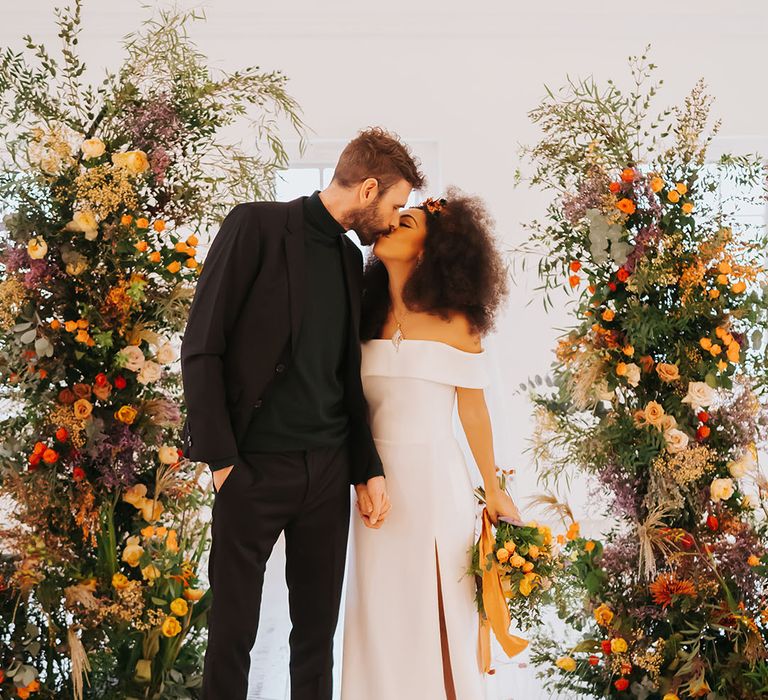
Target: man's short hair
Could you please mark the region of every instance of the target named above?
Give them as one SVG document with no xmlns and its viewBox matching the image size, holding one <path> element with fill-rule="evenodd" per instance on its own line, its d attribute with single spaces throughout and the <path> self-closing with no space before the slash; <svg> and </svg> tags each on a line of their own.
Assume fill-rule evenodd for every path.
<svg viewBox="0 0 768 700">
<path fill-rule="evenodd" d="M 414 188 L 418 190 L 424 187 L 426 180 L 420 169 L 421 164 L 411 153 L 409 148 L 401 142 L 398 136 L 379 127 L 374 127 L 362 131 L 345 147 L 340 156 L 332 180 L 345 187 L 352 187 L 369 178 L 375 178 L 379 183 L 380 190 L 384 192 L 402 178 Z"/>
</svg>

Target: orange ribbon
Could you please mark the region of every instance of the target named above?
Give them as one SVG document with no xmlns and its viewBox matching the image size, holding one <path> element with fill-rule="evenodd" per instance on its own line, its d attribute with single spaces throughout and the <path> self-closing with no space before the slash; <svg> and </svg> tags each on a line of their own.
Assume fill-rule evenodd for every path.
<svg viewBox="0 0 768 700">
<path fill-rule="evenodd" d="M 511 622 L 509 611 L 503 591 L 500 573 L 494 556 L 490 571 L 486 570 L 488 554 L 494 555 L 495 538 L 488 510 L 484 507 L 482 517 L 482 528 L 479 545 L 479 560 L 482 571 L 482 595 L 485 617 L 480 617 L 479 640 L 479 654 L 482 671 L 488 674 L 491 670 L 491 653 L 490 634 L 492 630 L 505 653 L 511 657 L 523 651 L 528 645 L 528 640 L 509 634 Z"/>
</svg>

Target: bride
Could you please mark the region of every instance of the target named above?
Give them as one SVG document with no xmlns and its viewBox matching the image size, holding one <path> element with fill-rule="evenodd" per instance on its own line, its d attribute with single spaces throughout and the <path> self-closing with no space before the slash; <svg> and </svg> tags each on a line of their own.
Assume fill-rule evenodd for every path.
<svg viewBox="0 0 768 700">
<path fill-rule="evenodd" d="M 488 384 L 486 358 L 480 339 L 493 327 L 494 317 L 506 293 L 506 271 L 492 238 L 490 218 L 481 201 L 452 188 L 442 200 L 429 199 L 418 207 L 401 211 L 399 228 L 377 240 L 365 272 L 362 327 L 362 380 L 370 411 L 370 424 L 386 475 L 390 510 L 374 524 L 368 516 L 372 509 L 364 484 L 356 486 L 359 517 L 353 526 L 345 618 L 341 700 L 480 700 L 485 693 L 477 655 L 478 619 L 474 599 L 474 580 L 465 574 L 474 537 L 475 505 L 470 474 L 452 428 L 454 404 L 484 483 L 491 520 L 503 515 L 520 520 L 518 508 L 497 483 L 491 425 L 482 389 Z"/>
</svg>

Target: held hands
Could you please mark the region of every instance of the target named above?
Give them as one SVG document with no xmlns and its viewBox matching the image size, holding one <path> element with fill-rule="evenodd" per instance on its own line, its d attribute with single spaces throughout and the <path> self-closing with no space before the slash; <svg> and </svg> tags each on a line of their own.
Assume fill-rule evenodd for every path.
<svg viewBox="0 0 768 700">
<path fill-rule="evenodd" d="M 366 484 L 359 484 L 355 485 L 357 496 L 357 508 L 361 518 L 366 527 L 373 529 L 379 529 L 384 522 L 391 508 L 391 504 L 387 492 L 385 479 L 382 475 L 368 480 Z"/>
<path fill-rule="evenodd" d="M 494 525 L 497 524 L 498 518 L 502 516 L 518 522 L 522 522 L 522 517 L 518 508 L 507 492 L 497 487 L 490 491 L 486 495 L 486 506 L 490 518 Z"/>
</svg>

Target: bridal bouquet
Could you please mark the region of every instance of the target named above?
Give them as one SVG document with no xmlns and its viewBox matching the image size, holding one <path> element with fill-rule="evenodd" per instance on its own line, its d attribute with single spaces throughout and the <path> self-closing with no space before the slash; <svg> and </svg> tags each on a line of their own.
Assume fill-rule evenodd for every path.
<svg viewBox="0 0 768 700">
<path fill-rule="evenodd" d="M 486 508 L 483 508 L 480 535 L 471 550 L 471 566 L 469 572 L 476 579 L 476 599 L 481 625 L 481 655 L 485 672 L 490 670 L 489 638 L 491 629 L 509 657 L 525 649 L 528 642 L 509 633 L 510 623 L 526 630 L 538 621 L 540 608 L 548 600 L 553 578 L 560 565 L 550 528 L 533 522 L 523 524 L 501 516 L 494 527 Z M 501 471 L 499 477 L 500 487 L 506 491 L 507 472 Z M 486 503 L 483 488 L 477 488 L 476 493 L 479 503 Z"/>
</svg>

